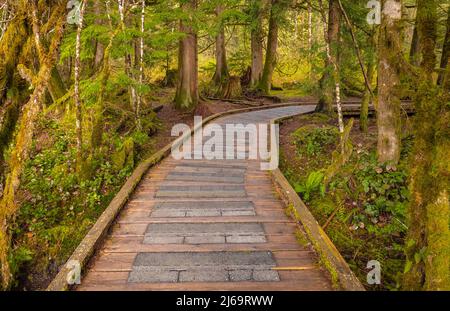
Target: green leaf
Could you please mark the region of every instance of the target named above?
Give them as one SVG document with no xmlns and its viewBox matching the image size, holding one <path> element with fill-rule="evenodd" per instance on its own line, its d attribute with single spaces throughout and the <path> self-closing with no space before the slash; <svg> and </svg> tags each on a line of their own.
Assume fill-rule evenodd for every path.
<svg viewBox="0 0 450 311">
<path fill-rule="evenodd" d="M 404 268 L 404 273 L 408 273 L 411 269 L 412 267 L 412 263 L 413 265 L 412 261 L 407 260 Z"/>
</svg>

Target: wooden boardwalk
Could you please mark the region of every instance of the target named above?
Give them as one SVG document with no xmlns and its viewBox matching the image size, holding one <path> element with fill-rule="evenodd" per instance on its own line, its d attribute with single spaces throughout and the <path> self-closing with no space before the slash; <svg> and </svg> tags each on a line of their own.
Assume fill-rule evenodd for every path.
<svg viewBox="0 0 450 311">
<path fill-rule="evenodd" d="M 297 224 L 285 215 L 285 207 L 274 189 L 269 172 L 260 170 L 260 160 L 178 160 L 168 157 L 148 172 L 123 210 L 101 248 L 93 259 L 77 290 L 332 290 L 327 271 L 318 266 L 316 254 L 308 247 L 301 246 L 296 239 Z M 314 106 L 297 106 L 243 113 L 222 118 L 214 122 L 222 127 L 226 124 L 267 124 L 272 119 L 314 110 Z M 246 144 L 247 139 L 238 140 L 235 146 Z"/>
</svg>

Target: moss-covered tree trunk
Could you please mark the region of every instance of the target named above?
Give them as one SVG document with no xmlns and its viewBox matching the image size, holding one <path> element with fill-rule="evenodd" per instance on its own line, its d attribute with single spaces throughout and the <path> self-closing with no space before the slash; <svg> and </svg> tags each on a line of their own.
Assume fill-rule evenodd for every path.
<svg viewBox="0 0 450 311">
<path fill-rule="evenodd" d="M 97 98 L 95 110 L 95 114 L 93 124 L 90 140 L 91 146 L 91 154 L 102 144 L 102 139 L 104 123 L 103 124 L 104 118 L 104 103 L 106 94 L 106 90 L 111 71 L 110 59 L 111 51 L 113 47 L 114 41 L 117 36 L 122 30 L 122 25 L 120 22 L 114 30 L 112 25 L 110 22 L 110 29 L 111 33 L 108 44 L 104 51 L 103 56 L 102 65 L 102 69 L 100 73 L 100 87 Z"/>
<path fill-rule="evenodd" d="M 225 36 L 225 30 L 223 21 L 221 16 L 224 10 L 223 5 L 219 5 L 216 9 L 216 15 L 219 21 L 218 32 L 216 36 L 215 53 L 216 67 L 215 72 L 213 78 L 215 85 L 221 85 L 221 84 L 225 78 L 226 80 L 229 76 L 227 61 L 226 53 Z"/>
<path fill-rule="evenodd" d="M 197 7 L 196 0 L 190 0 L 190 1 L 182 3 L 181 7 L 189 16 L 188 20 L 180 20 L 180 32 L 184 33 L 184 37 L 179 41 L 178 76 L 179 74 L 175 100 L 175 108 L 182 110 L 193 110 L 197 105 L 199 100 L 198 85 L 198 58 L 197 54 L 198 50 L 197 41 L 197 35 L 194 30 L 193 24 L 193 14 Z"/>
<path fill-rule="evenodd" d="M 402 5 L 401 0 L 383 0 L 382 23 L 380 26 L 379 43 L 378 99 L 377 110 L 378 143 L 377 147 L 378 161 L 381 163 L 388 163 L 394 165 L 398 163 L 400 157 L 401 139 L 401 123 L 400 114 L 401 104 L 399 91 L 400 81 L 400 63 L 398 58 L 401 53 L 402 13 Z"/>
<path fill-rule="evenodd" d="M 22 86 L 20 79 L 16 73 L 16 68 L 20 61 L 20 56 L 29 37 L 31 30 L 27 18 L 27 8 L 21 3 L 16 3 L 14 7 L 14 17 L 9 23 L 0 41 L 0 184 L 4 181 L 2 178 L 6 163 L 4 161 L 4 152 L 11 141 L 21 105 L 21 95 L 28 92 L 24 90 L 26 86 Z"/>
<path fill-rule="evenodd" d="M 261 79 L 264 65 L 263 52 L 263 28 L 262 24 L 263 16 L 263 1 L 257 0 L 251 0 L 250 15 L 252 19 L 250 22 L 251 28 L 251 58 L 252 56 L 251 72 L 250 87 L 256 87 L 259 83 Z"/>
<path fill-rule="evenodd" d="M 413 153 L 410 185 L 411 195 L 411 201 L 409 209 L 409 228 L 406 243 L 406 249 L 407 261 L 403 283 L 404 290 L 450 290 L 450 234 L 449 230 L 450 208 L 450 169 L 448 160 L 450 159 L 450 109 L 448 105 L 450 101 L 450 84 L 445 85 L 442 89 L 434 85 L 433 77 L 436 61 L 435 47 L 436 47 L 437 0 L 418 0 L 418 24 L 419 42 L 422 53 L 421 72 L 416 95 L 415 144 Z M 446 76 L 450 74 L 449 69 Z"/>
<path fill-rule="evenodd" d="M 17 210 L 16 193 L 20 185 L 20 180 L 24 165 L 29 153 L 33 137 L 35 124 L 39 113 L 41 109 L 47 87 L 51 76 L 51 72 L 57 57 L 64 29 L 65 15 L 65 10 L 66 6 L 64 1 L 58 1 L 53 4 L 54 9 L 49 19 L 50 21 L 54 17 L 55 25 L 51 28 L 53 33 L 51 42 L 47 51 L 45 52 L 41 41 L 40 23 L 36 5 L 31 5 L 32 9 L 30 13 L 29 19 L 32 20 L 35 46 L 38 52 L 39 68 L 37 75 L 33 77 L 34 87 L 32 94 L 28 102 L 24 105 L 20 119 L 16 137 L 16 141 L 11 153 L 8 163 L 9 173 L 7 177 L 3 194 L 0 203 L 0 268 L 1 284 L 3 288 L 8 288 L 11 280 L 10 266 L 8 260 L 10 248 L 10 236 L 8 230 L 8 224 L 13 220 Z M 23 1 L 19 3 L 24 7 L 28 7 L 28 1 Z"/>
<path fill-rule="evenodd" d="M 316 108 L 316 112 L 323 112 L 333 114 L 334 110 L 333 103 L 334 103 L 335 81 L 333 72 L 335 69 L 334 64 L 338 65 L 338 45 L 340 29 L 341 15 L 339 4 L 337 0 L 329 0 L 328 23 L 327 37 L 326 39 L 329 46 L 331 59 L 327 55 L 325 62 L 325 70 L 319 82 L 320 95 L 319 96 L 319 103 Z"/>
<path fill-rule="evenodd" d="M 277 63 L 278 34 L 279 30 L 279 24 L 280 20 L 283 16 L 287 2 L 286 0 L 272 0 L 271 11 L 270 9 L 269 28 L 266 56 L 263 70 L 261 79 L 259 83 L 258 88 L 263 94 L 269 94 L 271 90 L 273 74 Z"/>
</svg>

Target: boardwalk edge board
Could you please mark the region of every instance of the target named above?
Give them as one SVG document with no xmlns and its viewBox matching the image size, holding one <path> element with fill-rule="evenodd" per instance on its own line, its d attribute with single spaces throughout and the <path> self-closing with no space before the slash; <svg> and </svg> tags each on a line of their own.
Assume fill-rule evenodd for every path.
<svg viewBox="0 0 450 311">
<path fill-rule="evenodd" d="M 179 146 L 200 127 L 216 119 L 229 115 L 254 111 L 294 106 L 301 106 L 297 103 L 282 103 L 271 105 L 230 110 L 225 112 L 215 114 L 209 117 L 204 119 L 202 123 L 191 129 L 191 133 L 187 133 L 164 147 L 147 159 L 140 163 L 102 214 L 75 250 L 67 261 L 67 263 L 77 263 L 82 272 L 89 262 L 102 242 L 108 231 L 115 220 L 144 176 L 150 168 L 157 164 L 170 154 L 173 145 L 175 147 Z M 64 264 L 56 276 L 47 288 L 46 291 L 67 291 L 73 287 L 68 282 L 68 277 L 73 271 L 73 266 Z"/>
<path fill-rule="evenodd" d="M 332 278 L 333 285 L 341 290 L 352 291 L 364 291 L 365 289 L 358 279 L 351 270 L 347 263 L 323 229 L 318 223 L 305 204 L 297 194 L 280 170 L 281 169 L 271 170 L 272 179 L 276 187 L 278 192 L 288 208 L 292 209 L 291 216 L 302 226 L 313 246 L 314 250 L 319 254 L 321 264 L 328 270 Z M 279 123 L 285 120 L 294 118 L 295 115 L 272 120 L 271 123 Z M 304 113 L 298 115 L 304 115 Z"/>
</svg>

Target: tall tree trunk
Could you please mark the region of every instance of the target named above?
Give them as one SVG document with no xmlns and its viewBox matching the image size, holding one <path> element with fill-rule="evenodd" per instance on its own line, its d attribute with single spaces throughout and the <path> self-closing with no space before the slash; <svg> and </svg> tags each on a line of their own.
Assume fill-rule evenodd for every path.
<svg viewBox="0 0 450 311">
<path fill-rule="evenodd" d="M 325 39 L 325 43 L 327 60 L 331 65 L 333 69 L 331 73 L 332 81 L 334 81 L 334 86 L 335 90 L 334 95 L 337 108 L 338 115 L 339 131 L 341 135 L 341 152 L 344 153 L 345 151 L 345 147 L 343 139 L 344 129 L 344 125 L 342 109 L 341 96 L 340 82 L 339 75 L 339 68 L 337 62 L 337 57 L 333 57 L 332 54 L 331 47 L 328 34 L 329 32 L 327 28 L 327 21 L 326 12 L 322 0 L 319 0 L 320 13 L 322 18 L 323 31 Z"/>
<path fill-rule="evenodd" d="M 95 71 L 96 69 L 100 68 L 102 60 L 103 60 L 104 48 L 105 50 L 104 44 L 98 40 L 95 40 L 95 53 L 93 70 Z M 100 0 L 95 0 L 94 3 L 94 12 L 96 16 L 100 16 L 102 14 L 103 6 L 104 1 Z M 101 18 L 97 18 L 95 22 L 96 24 L 100 25 L 103 23 Z"/>
<path fill-rule="evenodd" d="M 338 46 L 340 29 L 341 15 L 339 4 L 337 0 L 329 0 L 328 27 L 326 37 L 326 43 L 329 47 L 330 53 L 330 58 L 327 54 L 325 70 L 322 77 L 319 82 L 320 92 L 319 103 L 316 109 L 317 112 L 325 112 L 330 114 L 334 114 L 333 101 L 333 95 L 335 91 L 335 84 L 339 81 L 334 81 L 333 77 L 335 68 L 334 63 L 338 69 Z M 324 22 L 326 23 L 326 18 Z"/>
<path fill-rule="evenodd" d="M 216 68 L 213 80 L 216 85 L 221 85 L 223 80 L 229 77 L 227 62 L 225 40 L 225 31 L 224 26 L 222 20 L 219 26 L 219 30 L 216 39 L 216 47 L 215 54 L 216 64 Z M 223 6 L 219 5 L 216 9 L 216 15 L 219 20 L 221 20 L 221 15 L 223 12 Z"/>
<path fill-rule="evenodd" d="M 111 33 L 108 44 L 105 49 L 103 55 L 102 65 L 102 69 L 100 73 L 100 86 L 97 98 L 95 110 L 94 122 L 92 130 L 90 139 L 91 147 L 91 153 L 93 153 L 96 148 L 100 146 L 102 142 L 103 128 L 104 127 L 103 118 L 105 96 L 107 85 L 111 72 L 110 60 L 110 56 L 114 41 L 118 34 L 123 30 L 123 26 L 120 22 L 114 30 L 113 28 L 110 16 L 109 18 L 110 24 L 110 29 Z M 106 6 L 108 17 L 109 15 L 109 2 L 107 2 Z"/>
<path fill-rule="evenodd" d="M 87 3 L 87 0 L 83 0 L 81 4 L 76 40 L 75 60 L 74 73 L 74 99 L 76 111 L 76 125 L 77 147 L 77 156 L 76 160 L 77 164 L 77 172 L 81 173 L 84 159 L 83 153 L 83 149 L 82 116 L 82 104 L 80 98 L 80 89 L 81 55 L 81 36 L 84 23 L 84 16 Z"/>
<path fill-rule="evenodd" d="M 125 13 L 127 10 L 130 3 L 126 0 L 118 0 L 119 13 L 120 19 L 120 23 L 122 28 L 122 32 L 125 34 L 127 26 L 127 22 L 130 20 L 125 20 Z M 135 81 L 134 77 L 132 60 L 132 56 L 129 52 L 125 56 L 125 72 L 131 81 Z M 134 111 L 137 111 L 137 95 L 135 87 L 132 84 L 128 87 L 129 91 L 130 101 L 130 105 Z M 132 42 L 128 42 L 129 45 Z"/>
<path fill-rule="evenodd" d="M 179 41 L 179 49 L 178 72 L 179 76 L 175 100 L 175 108 L 182 110 L 191 110 L 197 106 L 199 98 L 198 89 L 198 56 L 197 35 L 194 31 L 192 24 L 193 20 L 192 16 L 197 7 L 196 0 L 190 0 L 187 3 L 183 2 L 181 6 L 183 10 L 187 12 L 190 17 L 188 21 L 180 20 L 180 32 L 186 35 Z"/>
<path fill-rule="evenodd" d="M 449 195 L 450 183 L 450 169 L 447 162 L 450 157 L 450 130 L 448 125 L 450 121 L 450 109 L 445 103 L 450 101 L 450 85 L 446 85 L 443 90 L 434 86 L 433 77 L 436 61 L 435 51 L 437 34 L 437 0 L 419 0 L 417 17 L 419 38 L 422 56 L 421 71 L 416 97 L 415 142 L 413 154 L 410 186 L 411 192 L 411 199 L 409 211 L 409 226 L 406 249 L 407 261 L 403 283 L 404 289 L 409 290 L 450 290 L 450 233 L 449 229 L 450 209 Z"/>
<path fill-rule="evenodd" d="M 398 57 L 401 53 L 401 43 L 402 5 L 401 0 L 383 0 L 382 23 L 380 27 L 379 46 L 378 103 L 377 108 L 378 146 L 377 144 L 378 161 L 381 163 L 389 163 L 395 165 L 398 163 L 400 157 L 401 139 L 401 123 L 400 114 L 401 104 L 399 92 L 400 80 L 399 74 L 401 70 L 399 64 Z"/>
<path fill-rule="evenodd" d="M 447 22 L 446 35 L 444 39 L 444 43 L 441 60 L 440 65 L 440 69 L 442 70 L 439 75 L 438 80 L 438 85 L 442 85 L 444 81 L 445 73 L 445 69 L 447 68 L 450 56 L 450 8 L 449 6 L 448 13 Z"/>
<path fill-rule="evenodd" d="M 141 23 L 140 28 L 141 32 L 141 36 L 139 44 L 139 55 L 135 55 L 138 57 L 139 69 L 139 83 L 142 87 L 143 83 L 144 73 L 144 46 L 145 24 L 145 18 L 146 4 L 145 0 L 141 0 Z M 137 101 L 136 110 L 135 115 L 136 113 L 136 123 L 138 130 L 142 130 L 141 117 L 142 94 L 138 94 Z"/>
<path fill-rule="evenodd" d="M 22 4 L 16 4 L 17 7 L 14 13 L 14 18 L 9 22 L 4 34 L 0 41 L 0 198 L 2 192 L 4 180 L 4 173 L 8 167 L 4 157 L 4 154 L 14 136 L 14 132 L 19 115 L 20 109 L 28 92 L 25 90 L 20 77 L 18 77 L 16 69 L 20 61 L 20 55 L 24 49 L 24 46 L 28 40 L 31 33 L 27 17 L 28 8 Z"/>
<path fill-rule="evenodd" d="M 262 24 L 263 14 L 262 1 L 258 0 L 252 0 L 251 5 L 251 11 L 250 15 L 252 19 L 251 24 L 251 53 L 252 59 L 251 72 L 251 76 L 250 87 L 256 87 L 259 83 L 262 77 L 263 67 L 263 28 Z"/>
<path fill-rule="evenodd" d="M 271 90 L 273 73 L 275 69 L 277 61 L 278 36 L 279 24 L 279 20 L 284 12 L 284 5 L 286 0 L 272 0 L 271 10 L 270 14 L 269 23 L 269 29 L 267 45 L 267 49 L 263 72 L 258 88 L 261 92 L 265 94 L 269 94 Z"/>
</svg>

